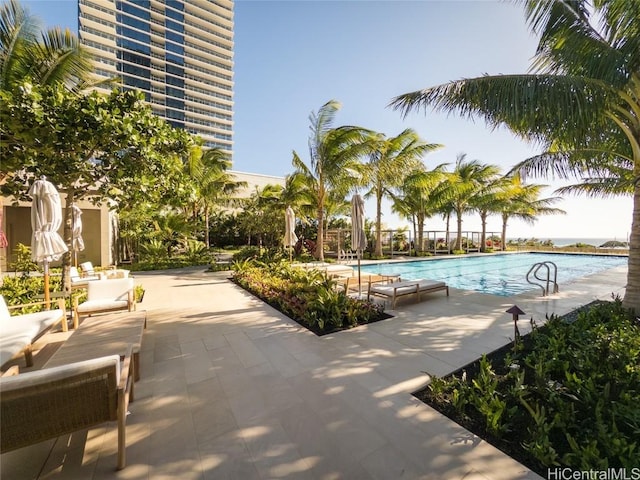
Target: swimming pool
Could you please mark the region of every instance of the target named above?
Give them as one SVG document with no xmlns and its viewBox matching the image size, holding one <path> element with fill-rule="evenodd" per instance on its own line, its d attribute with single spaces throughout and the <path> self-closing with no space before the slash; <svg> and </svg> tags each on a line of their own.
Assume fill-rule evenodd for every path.
<svg viewBox="0 0 640 480">
<path fill-rule="evenodd" d="M 428 279 L 445 281 L 450 287 L 503 296 L 509 296 L 533 290 L 540 290 L 537 286 L 527 283 L 525 277 L 532 265 L 538 262 L 547 261 L 554 262 L 558 268 L 558 283 L 561 289 L 564 283 L 617 266 L 626 265 L 628 260 L 625 256 L 528 253 L 519 253 L 515 254 L 507 254 L 455 257 L 417 261 L 361 265 L 362 273 L 378 273 L 386 275 L 400 275 L 403 280 Z M 540 277 L 546 275 L 546 271 L 540 270 Z"/>
</svg>

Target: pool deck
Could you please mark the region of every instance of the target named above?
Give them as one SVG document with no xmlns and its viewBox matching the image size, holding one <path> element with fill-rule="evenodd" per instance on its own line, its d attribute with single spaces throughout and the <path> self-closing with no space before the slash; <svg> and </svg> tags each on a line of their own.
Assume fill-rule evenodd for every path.
<svg viewBox="0 0 640 480">
<path fill-rule="evenodd" d="M 411 297 L 400 298 L 392 319 L 319 338 L 227 280 L 228 272 L 206 273 L 202 267 L 162 272 L 136 273 L 135 280 L 147 290 L 140 308 L 148 311 L 148 324 L 141 351 L 141 376 L 127 422 L 127 468 L 116 473 L 116 424 L 109 424 L 1 455 L 0 477 L 10 479 L 266 479 L 424 479 L 504 480 L 541 478 L 517 462 L 410 395 L 428 381 L 428 374 L 442 376 L 509 342 L 513 335 L 513 321 L 505 311 L 516 303 L 525 313 L 519 327 L 522 334 L 529 330 L 529 318 L 542 323 L 548 314 L 564 314 L 595 299 L 624 294 L 627 267 L 619 267 L 560 287 L 560 293 L 542 298 L 535 292 L 508 298 L 453 289 L 447 298 L 441 291 L 426 295 L 419 304 Z M 44 363 L 67 334 L 60 332 L 44 336 L 35 357 L 36 368 Z"/>
</svg>

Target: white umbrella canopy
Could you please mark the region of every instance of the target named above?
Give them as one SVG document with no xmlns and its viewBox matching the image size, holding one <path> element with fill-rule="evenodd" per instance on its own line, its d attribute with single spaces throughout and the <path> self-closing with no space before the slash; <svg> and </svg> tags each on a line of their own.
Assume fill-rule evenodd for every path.
<svg viewBox="0 0 640 480">
<path fill-rule="evenodd" d="M 59 259 L 68 249 L 67 245 L 57 232 L 62 222 L 62 209 L 59 195 L 53 184 L 43 177 L 35 181 L 28 192 L 33 200 L 31 211 L 32 235 L 31 247 L 32 251 L 32 261 L 44 264 L 45 301 L 49 302 L 49 262 Z"/>
<path fill-rule="evenodd" d="M 351 237 L 351 248 L 356 251 L 358 263 L 358 277 L 359 295 L 361 295 L 361 275 L 360 262 L 363 250 L 366 249 L 367 243 L 365 232 L 365 217 L 364 202 L 362 198 L 359 194 L 355 194 L 352 198 L 351 203 L 351 222 L 352 226 Z"/>
<path fill-rule="evenodd" d="M 285 247 L 293 248 L 298 241 L 298 237 L 295 233 L 295 214 L 292 208 L 290 206 L 285 209 L 285 236 L 283 242 Z M 291 249 L 290 251 L 290 262 L 292 256 Z"/>
<path fill-rule="evenodd" d="M 76 268 L 77 266 L 77 252 L 83 251 L 85 247 L 84 242 L 82 236 L 82 231 L 83 227 L 82 222 L 82 210 L 74 204 L 72 207 L 73 216 L 72 235 L 72 249 L 74 253 L 74 259 Z"/>
</svg>

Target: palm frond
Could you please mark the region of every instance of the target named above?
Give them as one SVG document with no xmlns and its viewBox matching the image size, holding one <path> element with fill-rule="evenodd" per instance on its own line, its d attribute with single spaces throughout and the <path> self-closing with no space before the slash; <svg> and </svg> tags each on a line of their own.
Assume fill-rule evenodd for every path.
<svg viewBox="0 0 640 480">
<path fill-rule="evenodd" d="M 40 83 L 46 84 L 59 83 L 67 83 L 68 86 L 72 87 L 79 82 L 88 79 L 93 69 L 92 56 L 86 48 L 80 44 L 79 39 L 68 29 L 63 30 L 58 27 L 43 32 L 41 42 L 32 51 L 34 69 L 32 73 L 34 78 L 38 78 Z"/>
<path fill-rule="evenodd" d="M 524 139 L 549 144 L 553 138 L 572 144 L 579 143 L 586 136 L 602 127 L 605 112 L 613 108 L 618 100 L 617 92 L 600 81 L 585 78 L 554 75 L 505 75 L 487 76 L 457 81 L 401 95 L 392 100 L 391 106 L 406 116 L 412 111 L 430 108 L 437 112 L 457 113 L 465 118 L 481 117 L 493 128 L 505 126 Z"/>
<path fill-rule="evenodd" d="M 39 27 L 38 21 L 16 0 L 11 0 L 0 5 L 0 88 L 7 88 L 11 85 L 24 79 L 28 71 L 28 65 L 25 59 L 25 54 L 31 46 L 36 44 Z"/>
<path fill-rule="evenodd" d="M 311 170 L 304 162 L 295 151 L 293 151 L 292 164 L 295 169 L 302 174 L 307 177 L 312 177 L 313 175 Z"/>
<path fill-rule="evenodd" d="M 561 195 L 584 195 L 591 198 L 610 198 L 620 196 L 632 196 L 634 187 L 633 182 L 626 182 L 622 183 L 618 178 L 588 178 L 582 179 L 582 182 L 578 184 L 567 185 L 556 189 L 554 193 Z"/>
<path fill-rule="evenodd" d="M 630 158 L 618 156 L 607 151 L 587 149 L 582 150 L 551 152 L 547 152 L 527 159 L 515 165 L 508 174 L 512 175 L 516 173 L 520 175 L 524 181 L 528 176 L 565 179 L 594 177 L 613 180 L 619 183 L 619 192 L 633 187 L 633 163 Z"/>
</svg>

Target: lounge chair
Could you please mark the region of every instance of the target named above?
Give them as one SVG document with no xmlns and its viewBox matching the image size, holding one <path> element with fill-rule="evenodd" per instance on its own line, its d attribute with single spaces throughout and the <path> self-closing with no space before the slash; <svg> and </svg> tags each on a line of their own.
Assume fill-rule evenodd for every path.
<svg viewBox="0 0 640 480">
<path fill-rule="evenodd" d="M 102 277 L 99 275 L 81 275 L 77 267 L 70 267 L 70 272 L 71 288 L 73 289 L 86 288 L 88 283 L 95 280 L 100 280 Z"/>
<path fill-rule="evenodd" d="M 85 276 L 95 276 L 96 274 L 95 270 L 92 264 L 92 262 L 88 261 L 80 264 L 80 268 L 82 269 L 82 274 Z"/>
<path fill-rule="evenodd" d="M 420 302 L 420 294 L 444 290 L 449 297 L 449 289 L 445 282 L 429 280 L 420 279 L 414 280 L 401 281 L 384 285 L 376 284 L 369 284 L 368 295 L 367 299 L 372 295 L 377 295 L 391 299 L 391 308 L 394 309 L 398 297 L 405 295 L 416 294 Z"/>
<path fill-rule="evenodd" d="M 118 442 L 117 469 L 123 469 L 126 464 L 126 420 L 129 401 L 133 401 L 133 379 L 131 375 L 133 359 L 130 348 L 123 362 L 118 355 L 110 356 L 19 374 L 14 370 L 0 379 L 0 410 L 2 429 L 0 440 L 0 451 L 4 453 L 111 421 L 118 421 Z"/>
<path fill-rule="evenodd" d="M 78 327 L 80 314 L 89 315 L 96 313 L 109 312 L 121 310 L 131 311 L 135 310 L 134 292 L 134 282 L 132 278 L 122 278 L 120 279 L 111 279 L 92 281 L 87 284 L 87 300 L 82 303 L 78 304 L 78 296 L 74 300 L 74 328 Z"/>
<path fill-rule="evenodd" d="M 24 353 L 26 365 L 33 366 L 32 344 L 55 325 L 61 323 L 63 331 L 68 331 L 64 299 L 57 299 L 58 308 L 37 312 L 11 316 L 10 310 L 40 305 L 49 308 L 52 302 L 37 302 L 7 307 L 4 297 L 0 295 L 0 366 L 20 353 Z"/>
</svg>

